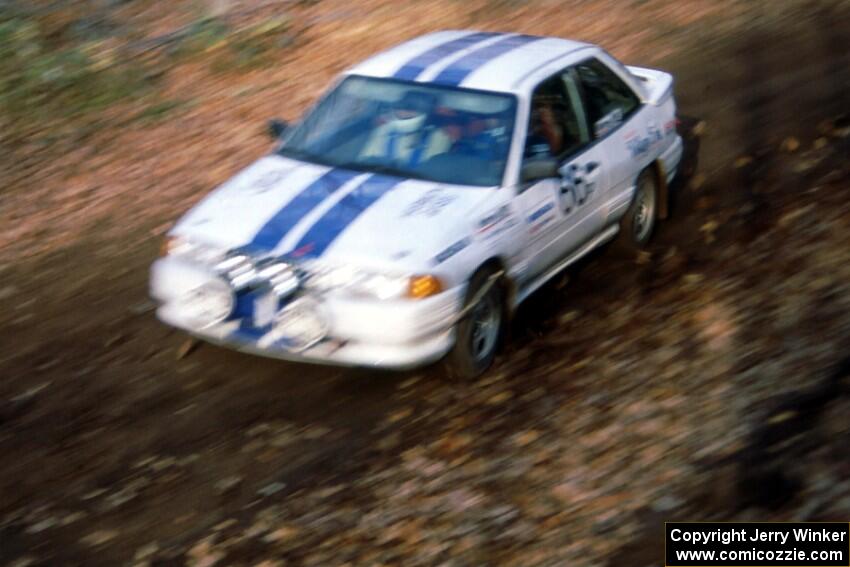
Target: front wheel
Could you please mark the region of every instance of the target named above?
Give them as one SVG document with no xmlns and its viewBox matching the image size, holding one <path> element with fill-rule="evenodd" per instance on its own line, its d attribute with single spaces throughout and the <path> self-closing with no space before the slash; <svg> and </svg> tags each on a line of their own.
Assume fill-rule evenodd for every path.
<svg viewBox="0 0 850 567">
<path fill-rule="evenodd" d="M 470 310 L 456 325 L 456 344 L 446 357 L 445 366 L 449 376 L 461 379 L 472 379 L 484 373 L 493 363 L 501 339 L 504 322 L 504 293 L 498 281 L 493 279 L 497 270 L 483 269 L 476 273 L 470 282 L 463 307 Z M 486 287 L 483 297 L 479 294 Z M 478 300 L 471 308 L 471 302 Z"/>
<path fill-rule="evenodd" d="M 629 207 L 620 222 L 620 231 L 618 241 L 619 248 L 629 250 L 640 250 L 648 244 L 654 232 L 658 211 L 658 184 L 655 174 L 650 169 L 646 169 L 639 176 L 636 185 L 635 194 Z"/>
</svg>

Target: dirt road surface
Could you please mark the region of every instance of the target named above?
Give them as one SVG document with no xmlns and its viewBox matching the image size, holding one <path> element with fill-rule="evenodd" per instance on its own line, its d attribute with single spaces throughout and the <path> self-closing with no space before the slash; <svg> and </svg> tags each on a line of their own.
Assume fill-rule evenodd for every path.
<svg viewBox="0 0 850 567">
<path fill-rule="evenodd" d="M 660 565 L 660 535 L 665 520 L 846 520 L 850 514 L 850 408 L 844 371 L 836 368 L 850 352 L 850 189 L 847 103 L 850 35 L 849 3 L 800 1 L 776 10 L 753 4 L 733 22 L 716 15 L 658 33 L 664 53 L 637 46 L 627 62 L 656 65 L 673 72 L 689 157 L 687 174 L 677 183 L 674 216 L 658 233 L 649 255 L 627 260 L 604 250 L 535 295 L 514 321 L 512 342 L 489 374 L 470 384 L 448 383 L 435 368 L 400 374 L 302 365 L 251 357 L 205 344 L 187 353 L 184 336 L 157 323 L 146 297 L 147 269 L 160 244 L 150 233 L 180 213 L 157 217 L 115 239 L 114 225 L 134 215 L 131 205 L 116 211 L 110 231 L 94 228 L 45 253 L 5 260 L 0 272 L 0 564 L 31 565 Z"/>
</svg>

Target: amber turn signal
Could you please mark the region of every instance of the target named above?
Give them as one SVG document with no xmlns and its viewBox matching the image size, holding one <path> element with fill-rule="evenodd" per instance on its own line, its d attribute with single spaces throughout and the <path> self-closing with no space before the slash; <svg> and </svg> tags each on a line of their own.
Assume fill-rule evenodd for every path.
<svg viewBox="0 0 850 567">
<path fill-rule="evenodd" d="M 408 295 L 413 298 L 418 299 L 425 298 L 439 293 L 443 291 L 443 286 L 440 280 L 436 277 L 432 275 L 411 276 L 408 291 Z"/>
</svg>

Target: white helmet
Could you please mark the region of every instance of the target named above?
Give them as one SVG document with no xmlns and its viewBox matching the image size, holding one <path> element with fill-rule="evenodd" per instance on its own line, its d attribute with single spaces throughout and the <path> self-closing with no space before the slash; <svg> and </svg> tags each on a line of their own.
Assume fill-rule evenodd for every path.
<svg viewBox="0 0 850 567">
<path fill-rule="evenodd" d="M 433 102 L 430 96 L 421 92 L 412 91 L 405 94 L 397 104 L 389 123 L 394 131 L 403 134 L 409 134 L 418 131 L 423 127 L 426 120 L 428 111 L 431 107 Z"/>
</svg>

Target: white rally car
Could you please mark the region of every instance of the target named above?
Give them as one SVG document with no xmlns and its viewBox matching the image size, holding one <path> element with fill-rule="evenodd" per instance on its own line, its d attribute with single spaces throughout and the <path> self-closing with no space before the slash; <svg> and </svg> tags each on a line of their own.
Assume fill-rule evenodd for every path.
<svg viewBox="0 0 850 567">
<path fill-rule="evenodd" d="M 516 306 L 554 275 L 591 250 L 617 237 L 624 246 L 641 247 L 650 239 L 657 218 L 666 216 L 667 184 L 676 173 L 682 153 L 670 74 L 655 70 L 624 66 L 598 46 L 557 38 L 470 31 L 447 31 L 419 37 L 375 56 L 343 73 L 333 87 L 296 126 L 273 120 L 270 126 L 278 141 L 273 153 L 260 159 L 202 200 L 169 231 L 161 258 L 152 266 L 151 287 L 161 321 L 206 340 L 266 356 L 345 365 L 410 368 L 446 357 L 450 369 L 460 376 L 476 376 L 491 365 L 505 324 Z"/>
</svg>

